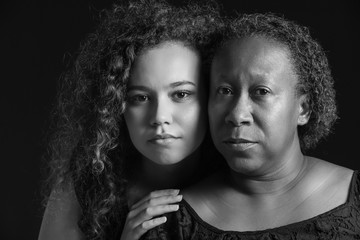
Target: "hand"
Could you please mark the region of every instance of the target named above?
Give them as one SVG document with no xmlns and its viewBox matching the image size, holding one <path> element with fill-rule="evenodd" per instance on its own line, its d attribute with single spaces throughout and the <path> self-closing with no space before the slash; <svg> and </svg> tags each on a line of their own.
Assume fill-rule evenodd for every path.
<svg viewBox="0 0 360 240">
<path fill-rule="evenodd" d="M 180 190 L 172 189 L 164 190 L 154 191 L 136 203 L 131 207 L 130 211 L 127 216 L 124 228 L 121 236 L 121 240 L 137 240 L 145 233 L 150 229 L 151 229 L 166 222 L 167 220 L 165 216 L 159 216 L 169 212 L 173 212 L 179 210 L 179 205 L 173 203 L 179 203 L 182 199 L 182 195 L 178 195 Z"/>
</svg>

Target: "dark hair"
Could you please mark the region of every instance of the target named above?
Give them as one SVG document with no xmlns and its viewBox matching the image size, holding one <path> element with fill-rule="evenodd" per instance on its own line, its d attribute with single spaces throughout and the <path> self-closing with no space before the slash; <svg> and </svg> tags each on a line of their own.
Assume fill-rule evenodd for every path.
<svg viewBox="0 0 360 240">
<path fill-rule="evenodd" d="M 141 52 L 166 41 L 180 42 L 197 51 L 203 59 L 207 57 L 203 54 L 209 47 L 212 35 L 220 24 L 215 3 L 196 5 L 191 3 L 183 7 L 176 8 L 161 0 L 135 0 L 125 4 L 120 2 L 113 5 L 111 9 L 104 11 L 95 32 L 89 35 L 82 44 L 75 60 L 72 68 L 63 75 L 54 116 L 55 124 L 50 144 L 50 156 L 48 186 L 49 191 L 56 192 L 74 188 L 82 209 L 82 217 L 79 222 L 79 226 L 88 239 L 96 239 L 113 238 L 116 233 L 122 229 L 126 215 L 126 178 L 124 169 L 126 161 L 132 157 L 133 148 L 124 121 L 123 116 L 126 106 L 126 88 L 134 61 Z"/>
<path fill-rule="evenodd" d="M 274 40 L 284 46 L 289 50 L 292 63 L 298 76 L 297 93 L 301 95 L 306 93 L 310 112 L 310 118 L 307 124 L 298 127 L 300 145 L 303 152 L 312 148 L 323 138 L 329 134 L 334 123 L 337 119 L 337 110 L 335 98 L 334 82 L 331 73 L 327 57 L 319 43 L 310 36 L 309 29 L 294 22 L 285 19 L 272 13 L 256 13 L 252 14 L 244 14 L 234 19 L 227 19 L 228 22 L 223 30 L 221 39 L 215 48 L 218 49 L 228 41 L 234 39 L 238 39 L 256 36 L 264 37 L 271 40 Z"/>
</svg>

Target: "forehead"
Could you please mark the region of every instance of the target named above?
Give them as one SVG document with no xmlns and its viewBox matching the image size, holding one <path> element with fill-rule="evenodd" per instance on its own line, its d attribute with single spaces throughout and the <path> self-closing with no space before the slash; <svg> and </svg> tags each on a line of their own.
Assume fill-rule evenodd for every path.
<svg viewBox="0 0 360 240">
<path fill-rule="evenodd" d="M 143 48 L 139 53 L 137 58 L 135 62 L 139 60 L 139 59 L 148 58 L 154 55 L 165 54 L 178 54 L 182 55 L 185 54 L 196 55 L 198 54 L 196 49 L 195 49 L 190 45 L 184 42 L 178 41 L 172 41 L 168 40 L 170 41 L 165 41 L 153 46 Z"/>
<path fill-rule="evenodd" d="M 286 46 L 278 42 L 259 36 L 249 37 L 241 39 L 235 39 L 225 42 L 215 55 L 212 64 L 212 73 L 223 72 L 230 74 L 234 71 L 241 69 L 247 69 L 248 71 L 259 72 L 267 72 L 276 69 L 287 69 L 293 72 L 293 66 L 290 55 L 290 52 Z"/>
<path fill-rule="evenodd" d="M 143 66 L 151 66 L 152 68 L 157 67 L 158 64 L 163 65 L 159 68 L 163 68 L 172 64 L 177 63 L 181 64 L 188 59 L 198 59 L 198 53 L 194 50 L 180 42 L 165 42 L 150 48 L 142 50 L 138 56 L 135 61 L 135 68 L 140 65 Z"/>
<path fill-rule="evenodd" d="M 196 81 L 200 70 L 200 57 L 196 51 L 181 43 L 175 42 L 166 42 L 152 48 L 142 51 L 135 61 L 134 65 L 131 72 L 130 85 L 139 83 L 144 84 L 163 83 L 177 81 Z"/>
<path fill-rule="evenodd" d="M 216 52 L 213 62 L 222 62 L 227 60 L 232 61 L 236 60 L 238 62 L 244 63 L 244 61 L 248 62 L 250 60 L 262 60 L 260 59 L 269 60 L 272 58 L 283 62 L 291 60 L 291 56 L 290 52 L 286 46 L 274 40 L 259 36 L 254 36 L 252 37 L 247 37 L 240 39 L 234 39 L 226 41 Z"/>
</svg>

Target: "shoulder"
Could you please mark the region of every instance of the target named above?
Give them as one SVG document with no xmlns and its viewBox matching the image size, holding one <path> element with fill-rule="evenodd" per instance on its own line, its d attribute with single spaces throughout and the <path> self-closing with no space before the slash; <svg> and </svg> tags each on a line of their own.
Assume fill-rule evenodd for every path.
<svg viewBox="0 0 360 240">
<path fill-rule="evenodd" d="M 317 190 L 313 193 L 317 194 L 319 200 L 330 201 L 330 205 L 334 207 L 343 203 L 347 201 L 349 194 L 351 190 L 352 181 L 354 174 L 354 170 L 331 163 L 320 159 L 308 157 L 309 161 L 306 177 L 304 182 L 309 186 L 313 186 Z"/>
<path fill-rule="evenodd" d="M 50 196 L 46 207 L 41 225 L 39 236 L 39 240 L 53 239 L 56 240 L 63 240 L 67 239 L 72 240 L 77 240 L 84 239 L 82 235 L 81 231 L 78 227 L 77 223 L 80 218 L 81 211 L 74 190 L 70 187 L 61 191 L 53 191 Z"/>
<path fill-rule="evenodd" d="M 323 186 L 327 186 L 331 188 L 344 188 L 348 189 L 351 181 L 354 174 L 354 170 L 334 164 L 317 158 L 312 157 L 308 157 L 308 164 L 307 177 L 316 183 L 317 182 L 322 182 Z"/>
<path fill-rule="evenodd" d="M 184 201 L 188 212 L 197 220 L 210 219 L 214 218 L 213 212 L 210 210 L 217 206 L 219 196 L 225 192 L 227 188 L 224 184 L 224 176 L 222 171 L 218 171 L 194 185 L 190 187 L 183 190 Z"/>
<path fill-rule="evenodd" d="M 309 166 L 309 176 L 315 176 L 320 179 L 325 179 L 329 182 L 334 183 L 345 184 L 350 182 L 354 173 L 354 170 L 341 166 L 338 165 L 324 160 L 312 157 L 307 157 L 309 161 L 308 168 Z"/>
</svg>

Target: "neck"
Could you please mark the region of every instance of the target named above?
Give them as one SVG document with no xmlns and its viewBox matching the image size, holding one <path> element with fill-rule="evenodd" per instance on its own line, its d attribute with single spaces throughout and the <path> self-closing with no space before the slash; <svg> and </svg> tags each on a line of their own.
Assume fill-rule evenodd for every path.
<svg viewBox="0 0 360 240">
<path fill-rule="evenodd" d="M 308 161 L 306 157 L 300 153 L 299 155 L 284 163 L 280 166 L 278 166 L 275 170 L 269 171 L 261 175 L 251 176 L 253 175 L 239 173 L 234 171 L 230 170 L 229 179 L 230 185 L 238 191 L 242 192 L 248 195 L 258 196 L 273 195 L 279 195 L 289 191 L 295 187 L 300 181 L 304 176 L 306 172 L 305 169 L 308 168 Z"/>
</svg>

